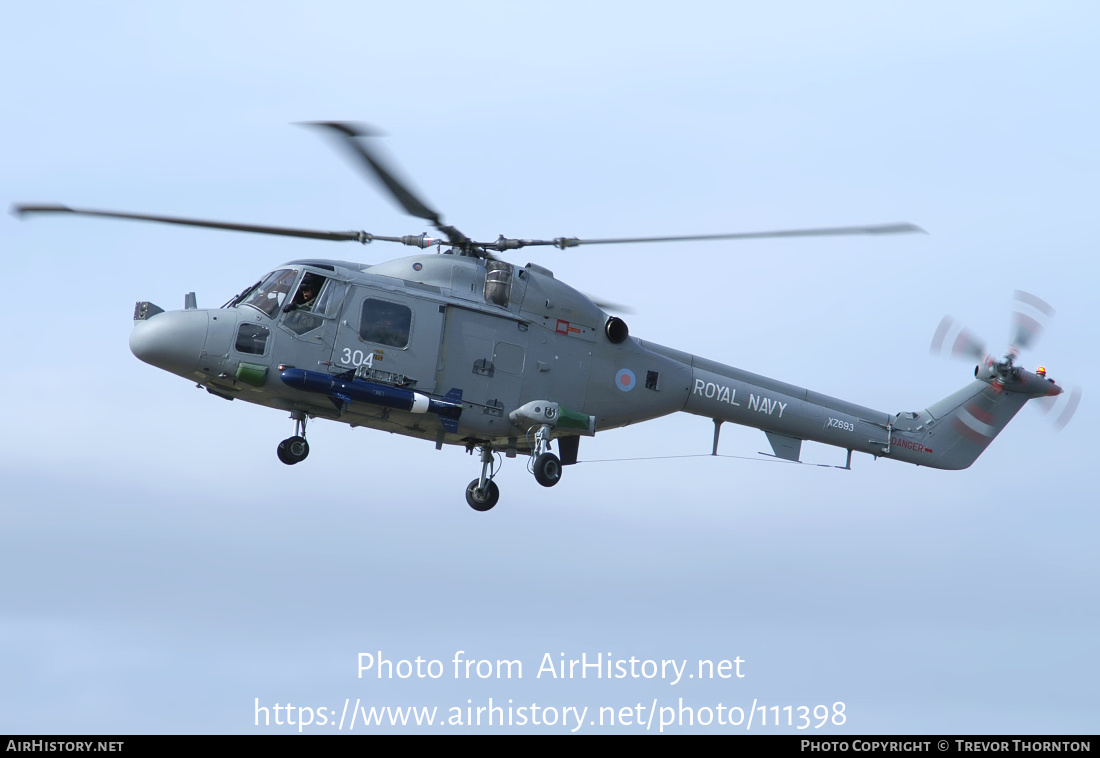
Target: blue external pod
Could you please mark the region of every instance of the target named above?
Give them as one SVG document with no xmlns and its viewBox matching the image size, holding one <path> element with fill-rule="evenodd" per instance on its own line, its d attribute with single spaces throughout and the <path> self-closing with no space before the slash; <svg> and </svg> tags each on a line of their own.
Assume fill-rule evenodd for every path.
<svg viewBox="0 0 1100 758">
<path fill-rule="evenodd" d="M 414 391 L 359 379 L 344 379 L 335 375 L 295 368 L 286 368 L 280 374 L 283 383 L 295 389 L 321 394 L 330 398 L 338 407 L 356 402 L 362 402 L 414 413 L 432 413 L 438 415 L 444 428 L 451 433 L 456 433 L 458 420 L 463 409 L 460 389 L 452 389 L 441 400 Z"/>
</svg>

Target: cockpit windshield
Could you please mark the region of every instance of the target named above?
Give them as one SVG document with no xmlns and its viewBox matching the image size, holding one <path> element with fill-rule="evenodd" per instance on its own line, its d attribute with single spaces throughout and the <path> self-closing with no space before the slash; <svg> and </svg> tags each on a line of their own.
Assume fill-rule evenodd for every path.
<svg viewBox="0 0 1100 758">
<path fill-rule="evenodd" d="M 282 269 L 273 272 L 252 288 L 243 293 L 230 305 L 246 305 L 254 307 L 273 319 L 277 314 L 297 276 L 297 272 L 291 269 Z"/>
</svg>

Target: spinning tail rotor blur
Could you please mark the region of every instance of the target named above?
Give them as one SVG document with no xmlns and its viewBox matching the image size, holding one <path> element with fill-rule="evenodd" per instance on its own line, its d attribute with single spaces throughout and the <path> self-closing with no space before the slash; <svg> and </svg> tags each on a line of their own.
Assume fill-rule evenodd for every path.
<svg viewBox="0 0 1100 758">
<path fill-rule="evenodd" d="M 987 350 L 985 343 L 951 316 L 945 315 L 935 331 L 930 347 L 930 353 L 968 360 L 975 360 L 1000 372 L 1012 371 L 1021 351 L 1033 347 L 1055 313 L 1055 309 L 1040 298 L 1026 291 L 1016 290 L 1014 294 L 1014 307 L 1012 319 L 1012 332 L 1007 350 L 1003 358 L 998 361 Z M 1050 418 L 1055 431 L 1061 431 L 1073 417 L 1080 403 L 1082 392 L 1080 387 L 1066 388 L 1059 394 L 1041 398 L 1036 401 L 1037 407 Z M 1041 376 L 1047 378 L 1046 368 L 1041 366 L 1036 371 Z"/>
</svg>

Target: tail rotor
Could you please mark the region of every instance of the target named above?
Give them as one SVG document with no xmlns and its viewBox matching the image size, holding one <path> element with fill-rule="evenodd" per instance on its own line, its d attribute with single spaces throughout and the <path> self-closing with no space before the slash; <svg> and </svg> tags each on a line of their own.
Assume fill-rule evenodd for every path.
<svg viewBox="0 0 1100 758">
<path fill-rule="evenodd" d="M 1033 347 L 1055 313 L 1055 309 L 1039 297 L 1022 290 L 1015 290 L 1010 343 L 1004 358 L 998 361 L 989 354 L 983 341 L 950 316 L 944 316 L 934 334 L 930 348 L 931 353 L 969 360 L 976 360 L 992 374 L 994 387 L 1003 386 L 1007 380 L 1028 373 L 1015 365 L 1021 351 Z M 1072 387 L 1038 399 L 1036 404 L 1040 411 L 1047 415 L 1056 431 L 1061 431 L 1073 417 L 1081 401 L 1082 391 L 1079 387 Z M 1045 369 L 1039 368 L 1033 378 L 1047 379 Z"/>
<path fill-rule="evenodd" d="M 1032 294 L 1024 291 L 1016 290 L 1014 294 L 1015 308 L 1013 316 L 1014 331 L 1010 343 L 1010 350 L 1018 354 L 1019 350 L 1029 348 L 1042 333 L 1046 325 L 1056 312 L 1049 304 Z"/>
<path fill-rule="evenodd" d="M 930 348 L 930 352 L 937 355 L 947 353 L 956 358 L 973 358 L 983 363 L 990 359 L 983 342 L 971 332 L 950 316 L 945 315 L 936 330 Z"/>
<path fill-rule="evenodd" d="M 1057 396 L 1051 396 L 1040 398 L 1036 401 L 1036 407 L 1047 416 L 1056 431 L 1061 431 L 1068 424 L 1075 414 L 1080 403 L 1082 395 L 1081 387 L 1075 387 Z"/>
</svg>

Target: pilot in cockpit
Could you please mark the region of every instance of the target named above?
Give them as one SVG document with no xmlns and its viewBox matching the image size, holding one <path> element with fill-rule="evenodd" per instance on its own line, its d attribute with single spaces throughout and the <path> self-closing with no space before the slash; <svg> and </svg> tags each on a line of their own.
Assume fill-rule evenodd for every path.
<svg viewBox="0 0 1100 758">
<path fill-rule="evenodd" d="M 301 309 L 304 310 L 310 310 L 314 304 L 324 281 L 324 277 L 308 272 L 304 276 L 295 296 L 286 311 Z"/>
</svg>

